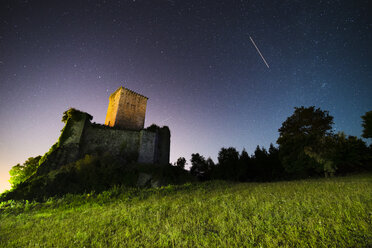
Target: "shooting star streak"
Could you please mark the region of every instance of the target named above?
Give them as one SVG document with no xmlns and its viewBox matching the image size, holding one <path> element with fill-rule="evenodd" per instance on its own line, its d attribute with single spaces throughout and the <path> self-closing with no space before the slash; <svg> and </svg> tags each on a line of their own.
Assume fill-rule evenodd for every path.
<svg viewBox="0 0 372 248">
<path fill-rule="evenodd" d="M 171 119 L 172 117 L 173 116 L 169 116 L 169 117 L 162 121 L 163 123 Z"/>
<path fill-rule="evenodd" d="M 267 67 L 268 69 L 269 67 L 269 66 L 265 59 L 258 48 L 255 43 L 251 37 L 250 35 L 249 37 L 251 41 L 255 47 L 257 51 L 266 65 Z"/>
</svg>

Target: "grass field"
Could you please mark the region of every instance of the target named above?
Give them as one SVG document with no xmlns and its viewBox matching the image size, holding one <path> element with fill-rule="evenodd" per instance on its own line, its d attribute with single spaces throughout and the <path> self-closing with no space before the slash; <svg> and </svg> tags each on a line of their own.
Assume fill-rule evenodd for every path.
<svg viewBox="0 0 372 248">
<path fill-rule="evenodd" d="M 61 199 L 50 199 L 44 203 L 29 203 L 9 202 L 1 204 L 0 229 L 0 247 L 219 247 L 372 247 L 372 174 L 365 174 L 328 179 L 317 179 L 269 183 L 238 183 L 212 182 L 165 187 L 158 189 L 134 189 L 116 188 L 100 194 L 68 195 Z"/>
</svg>

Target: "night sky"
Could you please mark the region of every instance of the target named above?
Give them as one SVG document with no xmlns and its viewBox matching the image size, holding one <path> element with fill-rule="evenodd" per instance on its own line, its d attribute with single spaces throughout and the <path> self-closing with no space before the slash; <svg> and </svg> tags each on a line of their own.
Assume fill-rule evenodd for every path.
<svg viewBox="0 0 372 248">
<path fill-rule="evenodd" d="M 149 97 L 145 125 L 157 124 L 170 126 L 171 132 L 171 163 L 183 155 L 188 161 L 192 153 L 198 152 L 215 160 L 221 147 L 234 146 L 240 151 L 244 148 L 251 154 L 257 145 L 268 146 L 276 141 L 281 123 L 293 113 L 295 106 L 317 106 L 334 116 L 334 130 L 361 137 L 362 128 L 360 116 L 372 109 L 372 24 L 366 1 L 275 1 L 271 0 L 239 1 L 134 0 L 129 1 L 37 1 L 1 0 L 0 8 L 0 191 L 9 187 L 8 181 L 10 168 L 32 156 L 43 155 L 57 140 L 63 125 L 61 121 L 62 113 L 70 107 L 90 113 L 96 123 L 104 123 L 109 97 L 120 85 Z M 251 35 L 270 67 L 266 66 L 250 40 Z"/>
</svg>

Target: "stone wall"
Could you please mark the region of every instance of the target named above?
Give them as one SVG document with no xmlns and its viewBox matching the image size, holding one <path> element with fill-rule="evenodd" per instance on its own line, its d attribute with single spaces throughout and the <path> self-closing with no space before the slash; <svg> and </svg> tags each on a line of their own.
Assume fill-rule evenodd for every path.
<svg viewBox="0 0 372 248">
<path fill-rule="evenodd" d="M 138 162 L 141 163 L 153 163 L 155 162 L 156 150 L 156 145 L 157 133 L 144 130 L 139 131 L 140 137 L 140 142 L 139 153 Z"/>
<path fill-rule="evenodd" d="M 44 162 L 39 166 L 38 173 L 43 174 L 84 157 L 87 154 L 104 153 L 108 153 L 115 156 L 120 156 L 128 162 L 134 162 L 156 164 L 169 164 L 170 132 L 167 127 L 159 128 L 152 130 L 143 129 L 139 131 L 118 129 L 102 125 L 94 124 L 90 123 L 91 116 L 86 113 L 79 112 L 79 117 L 74 120 L 71 118 L 67 120 L 58 142 L 53 147 L 42 159 Z"/>
<path fill-rule="evenodd" d="M 124 89 L 121 96 L 119 107 L 117 114 L 116 121 L 115 125 L 119 127 L 135 130 L 139 130 L 143 129 L 144 125 L 146 109 L 147 102 L 147 98 L 144 97 L 130 90 Z"/>
<path fill-rule="evenodd" d="M 89 121 L 87 115 L 82 114 L 79 120 L 77 120 L 69 119 L 66 124 L 64 131 L 68 133 L 68 137 L 63 141 L 63 145 L 65 146 L 69 144 L 79 144 L 81 141 L 86 122 Z"/>
<path fill-rule="evenodd" d="M 84 130 L 80 145 L 80 154 L 89 154 L 99 152 L 107 152 L 111 154 L 133 159 L 135 156 L 135 160 L 141 163 L 146 163 L 169 164 L 170 134 L 168 127 L 161 128 L 156 131 L 143 130 L 139 131 L 126 130 L 116 129 L 92 124 L 87 120 Z"/>
<path fill-rule="evenodd" d="M 87 123 L 90 123 L 89 119 L 92 117 L 88 114 L 80 112 L 73 118 L 66 119 L 66 124 L 60 137 L 58 142 L 44 155 L 40 161 L 40 165 L 37 172 L 38 175 L 47 173 L 52 170 L 59 168 L 61 166 L 75 161 L 81 157 L 80 149 L 84 133 L 85 128 Z"/>
<path fill-rule="evenodd" d="M 105 121 L 105 125 L 113 127 L 115 124 L 116 120 L 116 116 L 119 106 L 119 104 L 121 96 L 121 88 L 120 88 L 114 92 L 114 93 L 110 95 L 109 99 L 109 103 Z"/>
<path fill-rule="evenodd" d="M 119 130 L 108 128 L 103 128 L 95 127 L 89 123 L 86 126 L 81 144 L 81 153 L 86 154 L 98 152 L 108 152 L 114 155 L 123 155 L 128 154 L 132 155 L 138 152 L 140 143 L 139 136 L 139 132 L 135 131 L 123 130 Z"/>
</svg>

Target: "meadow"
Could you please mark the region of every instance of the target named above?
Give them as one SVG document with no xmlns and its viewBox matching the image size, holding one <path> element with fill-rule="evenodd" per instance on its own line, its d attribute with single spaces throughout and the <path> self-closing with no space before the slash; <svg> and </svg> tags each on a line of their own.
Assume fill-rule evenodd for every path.
<svg viewBox="0 0 372 248">
<path fill-rule="evenodd" d="M 372 247 L 372 174 L 362 174 L 343 177 L 264 183 L 233 183 L 221 181 L 211 181 L 203 183 L 195 183 L 178 186 L 169 186 L 156 189 L 143 189 L 116 187 L 104 192 L 75 195 L 67 195 L 61 198 L 49 198 L 44 203 L 12 201 L 0 203 L 0 247 Z"/>
</svg>

